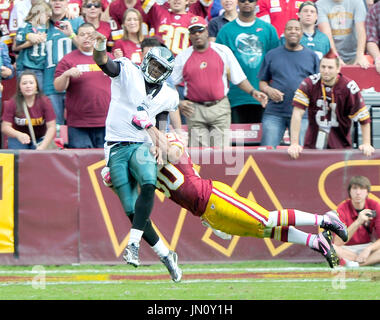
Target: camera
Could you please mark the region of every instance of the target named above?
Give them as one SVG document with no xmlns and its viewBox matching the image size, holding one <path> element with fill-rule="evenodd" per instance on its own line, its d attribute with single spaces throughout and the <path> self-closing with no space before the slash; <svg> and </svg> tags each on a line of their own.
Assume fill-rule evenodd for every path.
<svg viewBox="0 0 380 320">
<path fill-rule="evenodd" d="M 366 215 L 368 216 L 366 217 L 375 218 L 377 214 L 376 210 L 371 210 L 371 213 L 367 213 Z"/>
<path fill-rule="evenodd" d="M 62 22 L 62 21 L 56 21 L 54 24 L 54 26 L 60 29 L 63 29 L 67 26 L 63 23 Z"/>
</svg>

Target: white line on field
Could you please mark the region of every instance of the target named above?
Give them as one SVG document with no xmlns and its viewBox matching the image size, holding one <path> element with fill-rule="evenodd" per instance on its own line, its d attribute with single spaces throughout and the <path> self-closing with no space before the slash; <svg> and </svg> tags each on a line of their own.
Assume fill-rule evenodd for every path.
<svg viewBox="0 0 380 320">
<path fill-rule="evenodd" d="M 274 267 L 260 268 L 240 268 L 236 267 L 210 268 L 211 269 L 203 268 L 188 268 L 181 266 L 184 273 L 211 273 L 234 272 L 250 272 L 254 273 L 267 272 L 306 272 L 329 271 L 334 270 L 327 267 L 312 267 L 308 268 L 304 267 L 282 267 L 278 268 Z M 42 270 L 46 274 L 57 274 L 64 273 L 68 274 L 87 273 L 89 274 L 94 273 L 118 273 L 129 274 L 160 273 L 167 270 L 163 268 L 157 269 L 150 269 L 147 266 L 146 269 L 101 269 L 98 270 L 94 269 L 85 269 L 81 270 L 69 269 L 61 269 L 51 270 L 38 268 L 38 270 L 0 270 L 0 274 L 40 274 Z M 358 268 L 347 268 L 346 270 L 375 271 L 380 271 L 380 267 L 362 267 Z"/>
<path fill-rule="evenodd" d="M 279 280 L 271 279 L 211 279 L 195 279 L 193 280 L 183 280 L 179 286 L 182 284 L 203 283 L 215 282 L 222 283 L 273 283 L 284 282 L 288 283 L 295 282 L 331 282 L 331 279 L 277 279 Z M 117 280 L 113 281 L 62 281 L 48 282 L 48 281 L 44 283 L 45 286 L 58 285 L 71 285 L 94 284 L 120 284 L 127 283 L 124 281 Z M 15 286 L 32 286 L 34 282 L 30 281 L 25 282 L 9 283 L 0 283 L 0 287 Z M 363 279 L 348 278 L 341 281 L 344 282 L 368 282 L 372 280 L 368 279 Z M 164 281 L 156 281 L 140 282 L 143 284 L 158 284 L 156 285 L 164 284 L 173 283 L 169 280 Z"/>
</svg>

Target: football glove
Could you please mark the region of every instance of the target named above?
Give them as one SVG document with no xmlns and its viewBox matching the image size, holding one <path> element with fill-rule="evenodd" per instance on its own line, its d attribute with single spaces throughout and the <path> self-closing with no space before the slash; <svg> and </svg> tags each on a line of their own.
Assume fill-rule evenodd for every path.
<svg viewBox="0 0 380 320">
<path fill-rule="evenodd" d="M 147 112 L 145 110 L 143 111 L 137 111 L 136 115 L 134 115 L 132 119 L 132 123 L 138 130 L 147 129 L 148 129 L 153 126 L 153 125 L 150 120 Z"/>
<path fill-rule="evenodd" d="M 113 187 L 113 185 L 110 174 L 110 170 L 109 167 L 104 167 L 101 171 L 102 180 L 105 186 L 108 187 Z"/>
</svg>

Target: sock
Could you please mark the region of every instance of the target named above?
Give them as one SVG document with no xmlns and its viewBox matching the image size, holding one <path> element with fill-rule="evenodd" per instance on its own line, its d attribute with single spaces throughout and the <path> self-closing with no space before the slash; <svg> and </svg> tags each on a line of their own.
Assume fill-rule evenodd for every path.
<svg viewBox="0 0 380 320">
<path fill-rule="evenodd" d="M 284 226 L 317 225 L 319 226 L 323 220 L 323 216 L 302 211 L 294 209 L 286 209 L 282 210 L 274 211 L 269 212 L 269 218 L 275 226 Z"/>
<path fill-rule="evenodd" d="M 311 247 L 313 247 L 313 243 L 316 236 L 316 235 L 309 234 L 295 228 L 296 227 L 290 227 L 285 226 L 281 227 L 278 227 L 272 228 L 271 236 L 270 237 L 276 240 L 304 245 Z"/>
<path fill-rule="evenodd" d="M 129 240 L 128 245 L 133 243 L 138 246 L 141 240 L 142 234 L 143 236 L 143 231 L 141 230 L 135 229 L 133 227 L 130 231 L 130 236 Z"/>
<path fill-rule="evenodd" d="M 169 250 L 165 245 L 164 243 L 160 238 L 157 243 L 153 246 L 152 247 L 153 251 L 161 258 L 165 257 L 169 255 Z"/>
</svg>

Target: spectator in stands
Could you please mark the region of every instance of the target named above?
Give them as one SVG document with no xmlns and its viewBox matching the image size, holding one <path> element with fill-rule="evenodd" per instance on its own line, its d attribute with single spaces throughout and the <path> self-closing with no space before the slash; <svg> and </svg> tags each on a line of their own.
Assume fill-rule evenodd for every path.
<svg viewBox="0 0 380 320">
<path fill-rule="evenodd" d="M 112 32 L 118 34 L 118 36 L 114 36 L 114 41 L 121 38 L 123 31 L 122 29 L 124 12 L 129 8 L 134 8 L 138 10 L 141 14 L 144 22 L 143 27 L 143 33 L 146 37 L 148 34 L 149 28 L 147 24 L 148 18 L 142 7 L 143 1 L 139 0 L 115 0 L 110 3 L 107 9 L 109 16 L 117 25 L 117 32 Z"/>
<path fill-rule="evenodd" d="M 221 28 L 227 23 L 236 19 L 238 15 L 237 10 L 237 4 L 238 0 L 221 0 L 221 4 L 224 10 L 222 14 L 216 17 L 215 17 L 210 21 L 208 26 L 209 38 L 211 41 L 215 41 L 218 33 Z"/>
<path fill-rule="evenodd" d="M 11 79 L 14 75 L 14 68 L 11 63 L 11 59 L 9 53 L 8 46 L 4 43 L 0 41 L 0 70 L 1 80 Z M 0 116 L 2 113 L 2 93 L 3 89 L 1 85 L 0 96 Z"/>
<path fill-rule="evenodd" d="M 190 25 L 190 21 L 195 15 L 191 10 L 187 10 L 188 4 L 188 0 L 168 0 L 169 9 L 164 5 L 159 5 L 152 0 L 146 0 L 145 3 L 154 4 L 146 7 L 148 16 L 147 21 L 154 30 L 156 35 L 163 40 L 166 47 L 171 50 L 174 55 L 176 55 L 190 46 L 187 27 Z M 201 1 L 205 4 L 209 4 L 210 1 Z M 200 3 L 198 1 L 195 5 Z"/>
<path fill-rule="evenodd" d="M 139 11 L 134 8 L 130 8 L 125 11 L 123 18 L 123 35 L 122 39 L 116 41 L 114 46 L 112 52 L 115 58 L 126 57 L 136 64 L 141 64 L 142 59 L 141 42 L 143 41 L 144 37 L 142 30 L 142 17 Z"/>
<path fill-rule="evenodd" d="M 36 75 L 33 71 L 25 71 L 18 79 L 15 97 L 10 100 L 4 102 L 4 109 L 1 128 L 2 133 L 8 136 L 8 149 L 31 149 L 44 150 L 54 139 L 56 131 L 55 113 L 50 100 L 42 92 L 39 87 Z M 27 118 L 24 111 L 24 106 L 28 109 L 36 138 L 38 145 L 37 147 L 32 143 Z"/>
<path fill-rule="evenodd" d="M 366 107 L 358 86 L 355 81 L 347 78 L 340 73 L 340 60 L 333 52 L 329 52 L 326 56 L 322 58 L 320 65 L 320 73 L 310 76 L 303 81 L 296 92 L 293 101 L 293 112 L 291 122 L 291 142 L 288 152 L 293 159 L 297 159 L 302 151 L 303 148 L 299 145 L 299 136 L 301 119 L 306 109 L 308 110 L 308 115 L 309 125 L 306 133 L 304 147 L 310 149 L 335 149 L 352 148 L 351 133 L 352 120 L 360 122 L 362 137 L 362 143 L 359 148 L 365 156 L 369 156 L 375 151 L 370 142 L 370 125 L 371 121 L 368 109 Z"/>
<path fill-rule="evenodd" d="M 84 0 L 82 7 L 82 15 L 85 21 L 86 22 L 90 23 L 95 27 L 96 31 L 104 35 L 107 39 L 107 45 L 109 52 L 113 44 L 111 30 L 111 26 L 110 22 L 100 20 L 103 13 L 103 8 L 101 0 Z"/>
<path fill-rule="evenodd" d="M 323 33 L 317 29 L 316 24 L 318 17 L 318 13 L 317 8 L 314 2 L 310 1 L 307 1 L 302 3 L 299 9 L 298 15 L 300 23 L 303 31 L 303 35 L 301 39 L 300 44 L 316 52 L 320 59 L 326 54 L 330 51 L 330 43 L 328 37 Z M 283 35 L 280 39 L 280 43 L 283 44 L 285 43 L 285 38 Z"/>
<path fill-rule="evenodd" d="M 52 16 L 50 20 L 47 35 L 46 48 L 45 67 L 43 81 L 43 89 L 45 94 L 51 99 L 56 115 L 56 122 L 60 125 L 65 123 L 64 114 L 64 104 L 65 92 L 57 92 L 54 87 L 54 77 L 55 69 L 58 63 L 64 56 L 75 48 L 76 42 L 76 33 L 79 27 L 84 21 L 81 16 L 74 19 L 70 19 L 66 18 L 68 0 L 49 0 L 52 7 Z"/>
<path fill-rule="evenodd" d="M 14 3 L 14 1 L 8 0 L 0 0 L 0 41 L 5 43 L 8 47 L 8 49 L 11 55 L 12 55 L 12 46 L 13 38 L 12 38 L 8 28 L 10 20 L 10 14 L 13 9 Z"/>
<path fill-rule="evenodd" d="M 345 243 L 339 238 L 335 236 L 334 243 L 334 247 L 340 260 L 340 264 L 349 267 L 367 266 L 380 263 L 380 203 L 377 201 L 368 197 L 371 189 L 371 184 L 368 178 L 364 176 L 355 176 L 350 179 L 348 187 L 348 198 L 339 205 L 337 209 L 340 219 L 348 226 L 348 239 Z"/>
<path fill-rule="evenodd" d="M 369 62 L 365 56 L 366 36 L 365 24 L 366 10 L 363 2 L 356 0 L 320 0 L 316 2 L 318 10 L 318 23 L 319 29 L 329 37 L 331 47 L 341 60 L 341 64 L 357 64 L 364 68 L 368 68 Z"/>
<path fill-rule="evenodd" d="M 24 23 L 24 21 L 30 10 L 33 4 L 40 1 L 41 0 L 25 0 L 21 1 L 15 1 L 12 9 L 10 13 L 9 23 L 9 27 L 8 27 L 10 34 L 13 38 L 16 34 L 18 30 Z"/>
<path fill-rule="evenodd" d="M 264 113 L 262 121 L 262 136 L 261 145 L 276 147 L 280 144 L 286 130 L 290 126 L 290 122 L 292 114 L 292 101 L 296 90 L 304 78 L 310 75 L 317 73 L 319 69 L 319 59 L 316 53 L 300 44 L 300 41 L 303 33 L 301 25 L 299 21 L 295 19 L 290 19 L 286 25 L 285 30 L 285 45 L 276 48 L 268 52 L 265 57 L 258 76 L 260 80 L 260 90 L 268 95 L 269 101 Z M 303 121 L 299 143 L 303 146 L 303 140 L 307 127 L 307 116 Z"/>
<path fill-rule="evenodd" d="M 225 25 L 219 32 L 217 36 L 216 42 L 228 46 L 234 54 L 252 86 L 259 89 L 259 82 L 257 75 L 265 55 L 270 50 L 278 46 L 279 42 L 275 28 L 271 25 L 261 20 L 256 18 L 255 13 L 256 1 L 239 0 L 238 4 L 239 10 L 238 17 L 233 21 Z M 260 103 L 250 95 L 241 90 L 239 87 L 231 84 L 228 96 L 232 108 L 231 113 L 231 123 L 260 123 L 262 118 L 263 108 Z"/>
<path fill-rule="evenodd" d="M 59 92 L 66 91 L 66 102 L 68 133 L 68 148 L 100 148 L 104 147 L 105 128 L 105 121 L 107 114 L 110 101 L 110 89 L 111 83 L 110 79 L 95 63 L 92 56 L 93 48 L 95 41 L 92 36 L 95 30 L 94 26 L 88 23 L 84 23 L 79 27 L 77 37 L 78 49 L 71 52 L 66 55 L 60 61 L 56 69 L 54 83 L 55 89 Z"/>
<path fill-rule="evenodd" d="M 367 43 L 366 45 L 369 55 L 373 58 L 375 67 L 377 72 L 380 73 L 380 2 L 376 2 L 369 11 L 366 18 L 366 29 Z"/>
<path fill-rule="evenodd" d="M 297 14 L 301 3 L 307 0 L 290 0 L 284 1 L 262 0 L 257 0 L 257 17 L 267 22 L 272 24 L 276 29 L 279 37 L 283 35 L 287 21 L 291 19 L 296 19 L 298 18 Z"/>
<path fill-rule="evenodd" d="M 186 118 L 189 134 L 189 145 L 196 147 L 216 146 L 220 147 L 229 145 L 229 130 L 231 122 L 231 107 L 227 97 L 228 89 L 228 79 L 246 93 L 259 100 L 265 105 L 267 97 L 253 88 L 232 52 L 227 46 L 208 41 L 207 22 L 201 17 L 193 17 L 188 28 L 190 40 L 193 45 L 180 53 L 176 58 L 172 78 L 175 85 L 184 81 L 186 100 L 181 101 L 179 107 Z"/>
<path fill-rule="evenodd" d="M 43 71 L 45 66 L 47 27 L 48 22 L 52 13 L 50 5 L 44 1 L 39 1 L 34 3 L 25 19 L 25 24 L 17 30 L 16 40 L 13 43 L 13 51 L 18 53 L 16 64 L 18 78 L 24 70 L 32 70 L 36 74 L 40 88 L 43 88 Z M 29 40 L 33 38 L 33 42 Z"/>
</svg>

